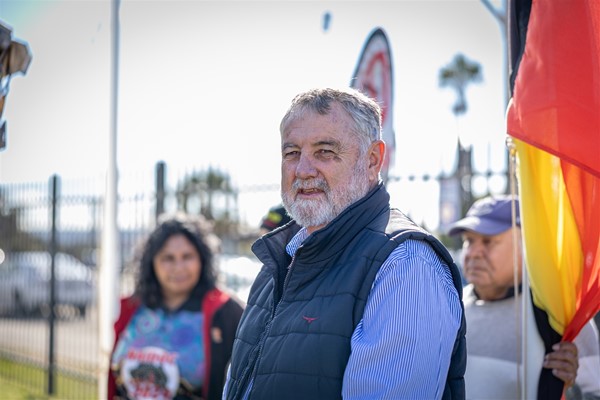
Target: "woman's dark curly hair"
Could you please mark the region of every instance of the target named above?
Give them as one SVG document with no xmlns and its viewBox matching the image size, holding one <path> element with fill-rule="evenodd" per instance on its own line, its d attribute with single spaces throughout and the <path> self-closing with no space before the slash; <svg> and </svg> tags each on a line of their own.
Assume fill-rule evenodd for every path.
<svg viewBox="0 0 600 400">
<path fill-rule="evenodd" d="M 139 263 L 139 268 L 135 291 L 135 294 L 142 303 L 150 308 L 158 308 L 163 301 L 161 288 L 154 270 L 153 260 L 156 255 L 164 246 L 168 239 L 175 235 L 184 235 L 194 246 L 198 252 L 201 262 L 201 272 L 199 280 L 189 297 L 197 297 L 202 298 L 207 291 L 215 287 L 216 283 L 216 272 L 214 264 L 214 255 L 218 250 L 219 240 L 212 232 L 212 226 L 201 216 L 194 216 L 181 213 L 161 217 L 157 226 L 145 241 Z"/>
</svg>

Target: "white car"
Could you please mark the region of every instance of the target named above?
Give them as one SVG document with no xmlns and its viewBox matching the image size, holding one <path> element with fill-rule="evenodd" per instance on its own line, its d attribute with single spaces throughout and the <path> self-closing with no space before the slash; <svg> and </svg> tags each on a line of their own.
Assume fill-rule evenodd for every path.
<svg viewBox="0 0 600 400">
<path fill-rule="evenodd" d="M 255 257 L 251 257 L 234 255 L 226 255 L 224 254 L 217 257 L 220 281 L 229 289 L 235 293 L 240 300 L 246 302 L 251 287 L 256 277 L 262 266 L 262 263 L 258 261 Z"/>
<path fill-rule="evenodd" d="M 50 296 L 51 257 L 48 252 L 40 251 L 24 252 L 7 253 L 4 260 L 0 265 L 0 313 L 16 315 L 30 315 L 37 312 L 47 313 L 49 309 Z M 87 307 L 95 301 L 95 289 L 92 270 L 76 258 L 68 254 L 58 252 L 55 259 L 55 298 L 56 310 L 71 309 L 81 316 L 85 316 Z"/>
</svg>

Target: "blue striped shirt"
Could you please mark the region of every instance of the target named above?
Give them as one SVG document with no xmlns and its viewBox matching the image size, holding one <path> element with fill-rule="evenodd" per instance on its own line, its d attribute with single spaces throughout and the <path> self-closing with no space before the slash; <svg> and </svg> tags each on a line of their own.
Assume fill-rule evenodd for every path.
<svg viewBox="0 0 600 400">
<path fill-rule="evenodd" d="M 351 340 L 351 354 L 344 374 L 342 393 L 343 399 L 438 399 L 442 397 L 450 364 L 451 354 L 460 324 L 461 316 L 460 299 L 454 286 L 449 268 L 428 244 L 422 241 L 409 239 L 399 245 L 382 265 L 375 279 L 365 307 L 363 318 L 356 327 Z M 308 235 L 304 227 L 287 245 L 286 251 L 292 256 Z M 245 397 L 252 386 L 251 381 Z"/>
<path fill-rule="evenodd" d="M 460 324 L 461 314 L 460 299 L 454 286 L 449 268 L 426 242 L 415 240 L 407 240 L 398 246 L 382 265 L 375 279 L 365 307 L 363 318 L 355 329 L 351 341 L 351 353 L 344 375 L 342 393 L 343 399 L 439 399 L 443 394 L 452 351 Z M 292 256 L 307 236 L 307 232 L 304 228 L 287 245 L 287 253 Z"/>
</svg>

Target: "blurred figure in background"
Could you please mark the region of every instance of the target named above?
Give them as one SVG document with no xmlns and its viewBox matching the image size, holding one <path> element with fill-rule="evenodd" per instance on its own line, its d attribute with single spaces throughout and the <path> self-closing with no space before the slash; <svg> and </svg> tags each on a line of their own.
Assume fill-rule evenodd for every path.
<svg viewBox="0 0 600 400">
<path fill-rule="evenodd" d="M 238 300 L 216 287 L 216 275 L 214 257 L 219 245 L 219 240 L 212 232 L 212 227 L 202 216 L 178 215 L 163 217 L 145 243 L 141 257 L 135 291 L 132 296 L 121 300 L 120 315 L 115 324 L 115 345 L 111 359 L 108 393 L 110 399 L 163 398 L 212 400 L 221 398 L 226 370 L 230 358 L 235 332 L 244 307 Z"/>
<path fill-rule="evenodd" d="M 291 221 L 291 217 L 287 213 L 283 204 L 279 204 L 279 205 L 271 207 L 261 221 L 260 228 L 261 235 L 262 235 L 271 231 L 286 224 Z"/>
<path fill-rule="evenodd" d="M 518 199 L 516 199 L 516 228 L 512 224 L 511 196 L 485 197 L 475 202 L 468 211 L 466 217 L 456 222 L 450 227 L 449 235 L 461 235 L 463 240 L 463 272 L 469 284 L 464 288 L 463 297 L 468 328 L 466 337 L 467 341 L 468 359 L 465 381 L 467 398 L 476 399 L 515 399 L 520 395 L 517 380 L 516 367 L 521 364 L 519 351 L 521 339 L 518 335 L 521 317 L 515 310 L 515 294 L 513 264 L 513 250 L 516 245 L 519 282 L 521 278 L 522 246 Z M 592 321 L 586 324 L 573 343 L 563 342 L 554 344 L 554 351 L 544 355 L 542 337 L 551 328 L 545 317 L 536 318 L 535 350 L 539 348 L 539 365 L 536 370 L 540 372 L 542 367 L 552 369 L 554 375 L 563 381 L 571 399 L 600 399 L 600 361 L 597 329 Z M 531 299 L 529 287 L 522 289 L 520 283 L 517 292 L 526 294 L 537 315 L 544 312 L 536 308 Z M 513 229 L 517 230 L 518 243 L 513 243 Z M 532 356 L 529 362 L 534 363 L 536 359 Z M 536 394 L 530 393 L 533 399 Z"/>
</svg>

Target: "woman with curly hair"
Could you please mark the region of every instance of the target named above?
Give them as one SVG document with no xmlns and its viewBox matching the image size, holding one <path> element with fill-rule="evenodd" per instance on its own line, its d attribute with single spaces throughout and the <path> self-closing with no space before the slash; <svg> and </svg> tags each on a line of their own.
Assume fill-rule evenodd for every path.
<svg viewBox="0 0 600 400">
<path fill-rule="evenodd" d="M 236 329 L 243 310 L 242 304 L 231 295 L 217 288 L 214 256 L 218 247 L 219 240 L 212 232 L 210 224 L 201 217 L 193 217 L 182 213 L 162 219 L 146 240 L 139 264 L 139 272 L 134 294 L 121 300 L 121 309 L 119 317 L 115 323 L 115 343 L 108 380 L 109 399 L 221 399 L 226 370 L 231 354 Z"/>
</svg>

